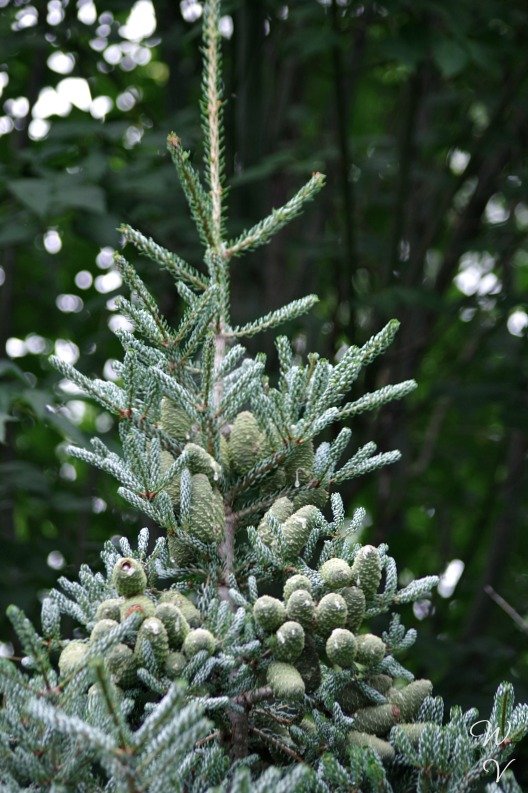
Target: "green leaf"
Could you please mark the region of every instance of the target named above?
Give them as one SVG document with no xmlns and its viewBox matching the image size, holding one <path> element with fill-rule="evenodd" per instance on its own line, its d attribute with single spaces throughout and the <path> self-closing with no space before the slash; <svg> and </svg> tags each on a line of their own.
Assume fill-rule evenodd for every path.
<svg viewBox="0 0 528 793">
<path fill-rule="evenodd" d="M 7 186 L 11 193 L 36 214 L 41 217 L 45 217 L 50 210 L 52 198 L 52 185 L 48 180 L 35 178 L 25 178 L 8 182 Z"/>
<path fill-rule="evenodd" d="M 80 445 L 85 445 L 87 440 L 82 431 L 66 417 L 63 413 L 55 411 L 50 411 L 47 406 L 52 401 L 52 397 L 49 392 L 39 389 L 26 389 L 21 396 L 23 400 L 33 411 L 38 420 L 45 422 L 50 425 L 60 434 L 67 439 Z"/>
<path fill-rule="evenodd" d="M 21 243 L 29 243 L 38 231 L 32 223 L 28 222 L 28 215 L 24 212 L 18 214 L 17 219 L 6 221 L 4 226 L 0 232 L 0 244 L 2 247 L 14 245 Z M 26 215 L 23 220 L 21 215 Z"/>
<path fill-rule="evenodd" d="M 69 209 L 82 209 L 100 214 L 104 213 L 106 209 L 105 196 L 104 192 L 100 187 L 93 185 L 75 184 L 58 190 L 54 203 L 54 207 L 57 211 L 61 211 Z"/>
<path fill-rule="evenodd" d="M 433 57 L 443 76 L 449 79 L 459 74 L 467 64 L 469 59 L 468 54 L 461 46 L 451 39 L 441 39 L 433 45 Z"/>
<path fill-rule="evenodd" d="M 40 217 L 44 218 L 53 213 L 58 213 L 73 209 L 79 209 L 100 214 L 104 214 L 106 210 L 105 194 L 102 188 L 96 185 L 73 181 L 69 176 L 66 180 L 62 175 L 50 180 L 45 179 L 31 178 L 15 180 L 8 183 L 9 190 L 27 207 Z"/>
</svg>

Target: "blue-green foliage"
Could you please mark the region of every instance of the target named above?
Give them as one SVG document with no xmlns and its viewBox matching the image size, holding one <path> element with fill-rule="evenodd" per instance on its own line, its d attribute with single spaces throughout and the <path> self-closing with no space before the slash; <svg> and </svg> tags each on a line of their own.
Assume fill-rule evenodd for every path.
<svg viewBox="0 0 528 793">
<path fill-rule="evenodd" d="M 205 583 L 194 591 L 200 624 L 217 638 L 213 655 L 203 651 L 186 658 L 177 681 L 148 659 L 136 667 L 133 680 L 118 687 L 111 665 L 112 649 L 123 644 L 135 645 L 144 616 L 135 611 L 97 640 L 77 639 L 86 651 L 78 668 L 57 672 L 57 658 L 71 642 L 60 639 L 60 615 L 74 616 L 88 637 L 98 622 L 100 606 L 120 599 L 112 578 L 116 563 L 125 557 L 139 561 L 147 574 L 149 598 L 154 601 L 191 584 L 180 581 L 169 591 L 158 588 L 171 572 L 167 541 L 161 538 L 147 555 L 148 531 L 142 530 L 135 552 L 123 538 L 118 549 L 108 541 L 102 554 L 106 575 L 82 568 L 78 582 L 60 581 L 62 591 L 51 591 L 42 604 L 42 635 L 38 635 L 20 611 L 12 606 L 8 612 L 22 644 L 25 670 L 19 671 L 13 663 L 2 660 L 0 678 L 4 702 L 1 719 L 2 790 L 237 791 L 257 783 L 257 790 L 333 791 L 355 789 L 370 791 L 412 790 L 469 791 L 486 776 L 484 763 L 492 758 L 506 763 L 528 726 L 528 707 L 514 704 L 511 685 L 501 685 L 487 728 L 496 741 L 488 742 L 471 733 L 479 714 L 453 708 L 445 725 L 441 698 L 423 698 L 412 726 L 424 725 L 418 741 L 409 738 L 403 726 L 393 725 L 389 738 L 396 752 L 393 763 L 383 764 L 375 747 L 357 746 L 350 740 L 357 714 L 338 704 L 341 692 L 357 688 L 372 704 L 388 702 L 386 696 L 362 682 L 393 670 L 394 656 L 411 646 L 415 632 L 405 631 L 395 615 L 384 637 L 388 653 L 376 668 L 358 664 L 348 671 L 322 664 L 322 683 L 299 701 L 278 701 L 266 687 L 266 669 L 270 663 L 268 637 L 253 616 L 259 585 L 251 578 L 245 591 L 232 587 L 229 601 L 219 599 L 214 588 Z M 221 739 L 240 715 L 258 738 L 244 757 L 234 758 Z M 315 568 L 303 568 L 314 583 L 313 593 L 326 591 Z M 422 597 L 426 582 L 416 582 L 413 597 Z M 490 792 L 516 790 L 511 786 L 490 785 Z M 322 520 L 325 535 L 340 527 Z M 371 611 L 381 613 L 391 606 L 380 602 Z M 396 668 L 395 677 L 408 680 L 411 676 Z M 353 561 L 359 548 L 346 555 Z"/>
<path fill-rule="evenodd" d="M 399 588 L 396 563 L 385 546 L 362 545 L 356 538 L 366 519 L 360 508 L 348 520 L 336 485 L 399 460 L 398 451 L 377 451 L 374 442 L 346 454 L 352 432 L 334 425 L 406 395 L 415 387 L 414 380 L 386 387 L 350 401 L 348 394 L 363 369 L 390 346 L 399 325 L 393 320 L 362 347 L 349 347 L 335 364 L 314 353 L 299 361 L 286 337 L 276 338 L 280 374 L 275 386 L 267 380 L 264 355 L 249 358 L 240 340 L 294 319 L 314 305 L 316 297 L 303 298 L 241 327 L 231 324 L 229 291 L 230 263 L 265 242 L 298 214 L 323 185 L 322 174 L 315 174 L 288 203 L 231 242 L 227 238 L 223 179 L 218 0 L 205 3 L 202 117 L 205 139 L 205 182 L 175 134 L 168 137 L 168 147 L 205 252 L 200 271 L 130 227 L 122 226 L 123 239 L 169 272 L 186 307 L 178 327 L 171 327 L 132 265 L 119 253 L 114 262 L 132 293 L 119 304 L 135 331 L 117 330 L 125 352 L 115 381 L 91 380 L 66 363 L 53 361 L 61 373 L 119 418 L 120 455 L 95 438 L 90 449 L 71 447 L 71 454 L 114 476 L 122 497 L 167 532 L 150 550 L 148 530 L 141 531 L 135 551 L 124 537 L 118 547 L 108 541 L 102 553 L 105 576 L 82 565 L 77 583 L 65 580 L 43 600 L 41 636 L 15 605 L 8 610 L 23 651 L 22 665 L 3 659 L 0 666 L 0 791 L 113 791 L 127 793 L 285 791 L 328 793 L 336 791 L 470 791 L 489 781 L 488 793 L 513 792 L 518 788 L 510 772 L 493 782 L 498 764 L 510 760 L 516 743 L 528 730 L 528 705 L 514 705 L 511 685 L 499 687 L 488 727 L 495 740 L 472 734 L 478 713 L 453 708 L 445 720 L 443 704 L 427 680 L 415 680 L 399 659 L 413 646 L 417 632 L 405 629 L 394 609 L 429 596 L 438 579 L 432 575 Z M 63 615 L 77 623 L 75 639 L 60 638 Z M 368 632 L 369 619 L 390 613 L 381 635 Z"/>
</svg>

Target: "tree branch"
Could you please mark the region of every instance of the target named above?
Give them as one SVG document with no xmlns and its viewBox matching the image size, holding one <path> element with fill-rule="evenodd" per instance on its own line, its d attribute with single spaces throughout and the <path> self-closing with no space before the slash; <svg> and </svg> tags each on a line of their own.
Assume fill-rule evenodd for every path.
<svg viewBox="0 0 528 793">
<path fill-rule="evenodd" d="M 480 586 L 477 591 L 464 631 L 464 640 L 480 633 L 483 624 L 486 619 L 489 608 L 489 600 L 485 591 L 485 586 L 493 586 L 499 579 L 505 563 L 511 551 L 511 541 L 515 530 L 517 514 L 525 476 L 525 460 L 528 449 L 528 440 L 525 434 L 519 429 L 513 429 L 510 434 L 506 462 L 506 475 L 500 493 L 500 502 L 502 506 L 502 510 L 495 522 Z"/>
<path fill-rule="evenodd" d="M 486 585 L 484 588 L 485 593 L 511 618 L 524 633 L 528 633 L 528 622 L 522 618 L 522 617 L 509 603 L 496 592 L 491 585 Z"/>
<path fill-rule="evenodd" d="M 221 115 L 222 102 L 219 82 L 220 76 L 219 25 L 219 4 L 218 0 L 205 4 L 204 19 L 204 55 L 205 67 L 204 71 L 206 128 L 207 139 L 206 164 L 209 179 L 212 214 L 212 230 L 217 250 L 221 245 L 222 215 L 222 197 L 223 191 L 221 179 L 222 165 L 222 154 L 221 150 L 222 140 Z"/>
<path fill-rule="evenodd" d="M 250 725 L 249 730 L 260 738 L 299 763 L 303 763 L 304 761 L 302 757 L 296 752 L 281 741 L 256 727 Z"/>
<path fill-rule="evenodd" d="M 416 117 L 421 98 L 423 94 L 423 82 L 420 71 L 416 70 L 411 76 L 408 83 L 408 91 L 406 112 L 400 135 L 399 152 L 399 170 L 394 209 L 394 218 L 387 269 L 384 280 L 387 285 L 390 281 L 392 272 L 398 268 L 399 262 L 399 250 L 400 242 L 404 233 L 407 206 L 415 146 Z"/>
<path fill-rule="evenodd" d="M 235 553 L 234 549 L 236 524 L 236 516 L 232 511 L 230 506 L 226 505 L 225 510 L 224 538 L 218 548 L 219 555 L 222 561 L 223 566 L 222 581 L 218 590 L 220 599 L 230 602 L 228 578 L 234 574 L 234 569 Z"/>
</svg>

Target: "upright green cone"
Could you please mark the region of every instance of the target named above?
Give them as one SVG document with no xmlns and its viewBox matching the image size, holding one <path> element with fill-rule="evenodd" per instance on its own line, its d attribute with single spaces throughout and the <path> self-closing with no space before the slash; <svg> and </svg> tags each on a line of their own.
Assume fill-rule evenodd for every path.
<svg viewBox="0 0 528 793">
<path fill-rule="evenodd" d="M 190 419 L 183 409 L 178 407 L 173 401 L 166 397 L 161 400 L 161 418 L 160 423 L 161 427 L 165 432 L 176 440 L 182 442 L 186 440 L 190 437 L 192 425 Z"/>
<path fill-rule="evenodd" d="M 378 550 L 374 546 L 366 545 L 359 550 L 354 561 L 352 568 L 352 575 L 354 582 L 364 593 L 367 601 L 377 592 L 380 585 L 382 574 L 382 565 Z"/>
<path fill-rule="evenodd" d="M 218 491 L 213 489 L 206 474 L 196 474 L 192 476 L 189 522 L 189 532 L 202 542 L 209 543 L 218 543 L 222 539 L 224 527 L 224 514 L 223 501 Z"/>
<path fill-rule="evenodd" d="M 229 457 L 232 469 L 238 474 L 242 475 L 248 472 L 261 458 L 265 442 L 264 436 L 260 430 L 256 419 L 254 415 L 248 411 L 242 411 L 236 418 L 233 424 L 229 440 Z"/>
<path fill-rule="evenodd" d="M 280 700 L 295 700 L 304 696 L 305 690 L 305 686 L 302 677 L 295 667 L 290 664 L 279 662 L 274 662 L 268 667 L 267 678 L 268 682 L 275 696 Z"/>
<path fill-rule="evenodd" d="M 147 578 L 144 569 L 140 562 L 134 559 L 126 557 L 119 560 L 114 567 L 113 576 L 113 582 L 119 594 L 128 597 L 141 594 L 146 590 Z"/>
</svg>

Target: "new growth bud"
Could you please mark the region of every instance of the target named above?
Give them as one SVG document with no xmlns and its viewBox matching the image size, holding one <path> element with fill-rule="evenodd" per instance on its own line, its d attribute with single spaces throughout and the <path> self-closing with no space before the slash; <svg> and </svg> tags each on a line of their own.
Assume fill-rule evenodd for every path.
<svg viewBox="0 0 528 793">
<path fill-rule="evenodd" d="M 210 656 L 214 653 L 216 646 L 216 639 L 210 631 L 202 628 L 198 628 L 190 631 L 183 644 L 183 652 L 188 657 L 192 657 L 201 651 L 206 651 Z"/>
<path fill-rule="evenodd" d="M 305 686 L 302 677 L 296 668 L 290 664 L 279 662 L 272 662 L 268 668 L 267 675 L 267 680 L 272 689 L 274 695 L 280 700 L 293 700 L 303 698 L 305 691 Z"/>
<path fill-rule="evenodd" d="M 161 400 L 161 427 L 168 435 L 181 442 L 185 441 L 189 436 L 191 429 L 191 422 L 185 411 L 176 405 L 173 401 L 166 397 Z"/>
<path fill-rule="evenodd" d="M 322 565 L 319 571 L 322 579 L 327 588 L 333 590 L 337 590 L 350 585 L 352 581 L 352 570 L 350 566 L 345 560 L 338 558 L 331 558 Z"/>
<path fill-rule="evenodd" d="M 175 605 L 169 602 L 165 602 L 159 604 L 155 609 L 154 616 L 161 620 L 166 630 L 170 646 L 175 649 L 179 649 L 190 630 L 189 624 L 185 618 L 181 610 Z"/>
<path fill-rule="evenodd" d="M 358 552 L 353 563 L 352 570 L 354 581 L 363 591 L 367 600 L 371 598 L 377 591 L 381 582 L 382 572 L 382 565 L 378 550 L 373 545 L 364 545 Z"/>
<path fill-rule="evenodd" d="M 266 544 L 271 545 L 274 543 L 274 536 L 270 526 L 270 519 L 274 518 L 280 523 L 284 523 L 285 520 L 290 517 L 293 512 L 293 504 L 288 498 L 283 497 L 276 500 L 264 515 L 257 528 L 259 536 Z"/>
<path fill-rule="evenodd" d="M 430 722 L 417 722 L 413 723 L 401 723 L 397 725 L 397 728 L 401 730 L 411 743 L 414 746 L 418 746 L 421 736 L 426 728 L 433 724 Z"/>
<path fill-rule="evenodd" d="M 357 710 L 354 716 L 354 728 L 359 731 L 377 735 L 384 735 L 396 724 L 400 717 L 400 710 L 396 705 L 388 703 L 383 705 L 368 706 Z"/>
<path fill-rule="evenodd" d="M 199 627 L 202 623 L 202 618 L 200 612 L 191 600 L 176 590 L 170 590 L 163 593 L 160 598 L 160 603 L 170 603 L 176 606 L 180 611 L 187 621 L 190 627 L 194 628 Z"/>
<path fill-rule="evenodd" d="M 154 615 L 155 605 L 150 598 L 145 595 L 136 595 L 138 596 L 128 598 L 122 602 L 120 609 L 120 618 L 122 622 L 133 613 L 139 613 L 143 619 Z"/>
<path fill-rule="evenodd" d="M 61 677 L 73 674 L 77 672 L 82 668 L 88 649 L 88 644 L 80 640 L 71 640 L 61 652 L 58 662 L 59 669 Z"/>
<path fill-rule="evenodd" d="M 188 461 L 187 466 L 192 474 L 203 474 L 207 476 L 212 483 L 219 479 L 221 472 L 221 467 L 217 461 L 204 449 L 199 445 L 192 443 L 187 443 L 184 448 Z"/>
<path fill-rule="evenodd" d="M 361 747 L 372 749 L 378 756 L 383 763 L 387 764 L 393 761 L 395 756 L 395 751 L 390 743 L 373 735 L 364 732 L 352 731 L 348 734 L 348 738 L 351 743 Z"/>
<path fill-rule="evenodd" d="M 315 526 L 320 513 L 316 507 L 312 506 L 305 506 L 293 513 L 284 523 L 282 527 L 284 542 L 284 548 L 285 552 L 288 557 L 296 557 L 300 554 L 310 535 L 312 530 Z"/>
<path fill-rule="evenodd" d="M 385 655 L 386 649 L 385 643 L 378 637 L 373 634 L 364 634 L 357 637 L 357 648 L 356 659 L 358 662 L 367 666 L 373 666 L 379 664 Z"/>
<path fill-rule="evenodd" d="M 304 648 L 305 642 L 305 634 L 301 625 L 295 621 L 286 621 L 276 632 L 273 643 L 274 653 L 279 660 L 286 661 L 294 661 L 300 656 Z"/>
<path fill-rule="evenodd" d="M 345 668 L 350 668 L 353 666 L 357 648 L 357 641 L 355 637 L 349 630 L 341 628 L 335 628 L 332 632 L 326 643 L 326 652 L 331 662 Z"/>
<path fill-rule="evenodd" d="M 316 611 L 317 628 L 322 635 L 328 635 L 336 628 L 343 628 L 347 620 L 347 606 L 343 597 L 336 593 L 330 593 L 322 597 L 317 606 Z"/>
<path fill-rule="evenodd" d="M 101 619 L 95 623 L 90 635 L 90 639 L 91 643 L 95 643 L 104 636 L 111 630 L 118 625 L 117 621 L 113 619 Z"/>
<path fill-rule="evenodd" d="M 206 474 L 199 473 L 192 476 L 189 522 L 189 532 L 205 543 L 216 543 L 220 541 L 223 535 L 224 523 L 224 512 L 223 501 L 218 491 L 213 489 Z"/>
<path fill-rule="evenodd" d="M 312 588 L 311 581 L 306 575 L 297 574 L 292 576 L 286 580 L 283 590 L 284 601 L 287 603 L 292 593 L 298 590 L 304 590 L 311 594 Z"/>
<path fill-rule="evenodd" d="M 136 642 L 135 652 L 138 660 L 148 663 L 148 659 L 149 653 L 148 646 L 150 646 L 153 656 L 158 666 L 162 668 L 164 665 L 168 654 L 169 644 L 167 633 L 161 620 L 156 617 L 149 617 L 141 624 Z"/>
<path fill-rule="evenodd" d="M 145 572 L 141 563 L 133 558 L 126 557 L 120 559 L 114 567 L 112 580 L 115 587 L 120 595 L 127 597 L 138 595 L 144 592 L 147 584 L 147 578 Z"/>
<path fill-rule="evenodd" d="M 284 468 L 286 475 L 288 481 L 297 486 L 304 484 L 311 479 L 314 463 L 314 447 L 312 441 L 308 441 L 297 446 L 291 451 L 287 458 Z"/>
<path fill-rule="evenodd" d="M 310 593 L 303 589 L 298 589 L 291 594 L 287 602 L 286 611 L 289 618 L 298 622 L 305 627 L 311 627 L 315 620 L 315 604 Z"/>
<path fill-rule="evenodd" d="M 104 619 L 110 619 L 119 622 L 120 618 L 120 609 L 123 602 L 122 599 L 112 598 L 101 602 L 97 609 L 95 617 L 96 621 Z"/>
<path fill-rule="evenodd" d="M 270 596 L 264 595 L 257 599 L 253 606 L 253 615 L 258 624 L 266 631 L 271 632 L 277 629 L 286 619 L 286 610 L 283 603 L 279 600 Z"/>
<path fill-rule="evenodd" d="M 132 686 L 136 679 L 136 670 L 137 666 L 136 657 L 132 649 L 123 643 L 119 643 L 111 648 L 106 657 L 108 668 L 117 684 L 121 686 L 128 687 Z"/>
<path fill-rule="evenodd" d="M 265 441 L 264 437 L 259 428 L 257 420 L 251 412 L 247 411 L 243 411 L 237 415 L 232 427 L 229 442 L 229 456 L 232 468 L 236 473 L 242 475 L 248 472 L 261 458 Z"/>
<path fill-rule="evenodd" d="M 393 702 L 400 708 L 403 722 L 411 722 L 418 716 L 418 712 L 422 704 L 426 697 L 432 694 L 433 687 L 431 681 L 426 679 L 419 679 L 411 682 L 401 689 L 395 689 L 391 688 L 388 693 L 389 701 Z"/>
<path fill-rule="evenodd" d="M 352 631 L 357 631 L 363 622 L 366 606 L 366 601 L 364 591 L 358 587 L 352 586 L 339 590 L 347 605 L 347 627 Z"/>
<path fill-rule="evenodd" d="M 167 677 L 174 679 L 179 677 L 186 665 L 187 661 L 184 655 L 180 652 L 170 652 L 167 657 L 164 670 Z"/>
</svg>

